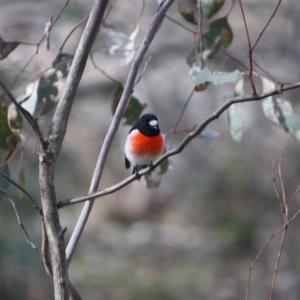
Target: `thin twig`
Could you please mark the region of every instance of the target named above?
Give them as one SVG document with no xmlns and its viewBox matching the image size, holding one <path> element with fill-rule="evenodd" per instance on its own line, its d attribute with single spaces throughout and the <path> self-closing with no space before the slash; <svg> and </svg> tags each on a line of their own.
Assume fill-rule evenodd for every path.
<svg viewBox="0 0 300 300">
<path fill-rule="evenodd" d="M 147 68 L 149 61 L 150 63 L 151 57 L 151 55 L 146 62 L 145 60 L 145 64 L 141 74 L 140 75 L 136 81 L 133 86 L 133 88 L 139 83 L 143 76 Z"/>
<path fill-rule="evenodd" d="M 294 199 L 300 188 L 300 184 L 299 184 L 296 189 L 291 198 L 288 202 L 287 205 Z"/>
<path fill-rule="evenodd" d="M 253 81 L 252 74 L 253 70 L 252 53 L 253 53 L 251 43 L 250 37 L 247 24 L 245 15 L 242 3 L 242 0 L 239 0 L 241 10 L 244 24 L 246 32 L 248 43 L 249 62 L 249 80 L 250 80 L 254 96 L 255 95 L 257 94 L 255 86 Z"/>
<path fill-rule="evenodd" d="M 200 58 L 201 64 L 200 68 L 201 70 L 204 66 L 203 49 L 203 15 L 202 4 L 202 0 L 198 0 L 197 2 L 198 14 L 198 29 L 200 37 L 200 44 L 201 46 L 199 50 L 200 54 Z"/>
<path fill-rule="evenodd" d="M 182 28 L 194 34 L 198 34 L 200 33 L 196 31 L 191 29 L 188 27 L 182 24 L 166 14 L 165 16 L 167 20 L 168 19 Z"/>
<path fill-rule="evenodd" d="M 38 211 L 40 215 L 42 215 L 42 211 L 38 204 L 37 203 L 31 195 L 22 187 L 16 182 L 12 179 L 6 175 L 1 171 L 0 172 L 0 176 L 1 176 L 11 183 L 19 189 L 31 200 L 34 205 L 34 208 Z"/>
<path fill-rule="evenodd" d="M 178 132 L 176 131 L 179 123 L 186 109 L 188 104 L 192 97 L 195 91 L 195 90 L 194 86 L 193 89 L 186 101 L 177 120 L 173 128 L 172 133 L 173 133 L 172 136 L 169 149 L 171 149 L 172 148 L 175 135 Z"/>
<path fill-rule="evenodd" d="M 263 29 L 260 33 L 257 39 L 254 43 L 251 49 L 252 52 L 256 46 L 261 38 L 263 34 L 267 28 L 274 17 L 281 3 L 281 0 L 279 0 L 271 16 L 267 22 Z"/>
<path fill-rule="evenodd" d="M 69 3 L 70 0 L 66 0 L 66 1 L 62 8 L 55 19 L 54 20 L 49 26 L 47 31 L 46 31 L 42 37 L 36 45 L 37 45 L 37 48 L 36 53 L 38 53 L 39 47 L 42 42 L 47 35 L 47 33 L 51 30 L 53 26 L 58 20 Z"/>
<path fill-rule="evenodd" d="M 59 47 L 59 52 L 61 53 L 66 43 L 75 30 L 79 27 L 89 18 L 89 14 L 85 17 L 76 25 L 75 26 L 69 33 L 63 42 L 60 48 Z"/>
<path fill-rule="evenodd" d="M 282 86 L 272 91 L 258 95 L 245 96 L 235 97 L 230 99 L 222 105 L 213 113 L 207 117 L 197 126 L 195 130 L 188 134 L 177 147 L 177 148 L 170 150 L 161 156 L 157 161 L 153 163 L 153 167 L 156 167 L 169 157 L 173 156 L 179 153 L 196 137 L 214 120 L 220 117 L 221 114 L 226 110 L 233 104 L 238 103 L 243 103 L 251 101 L 258 101 L 268 97 L 272 95 L 281 94 L 285 91 L 300 88 L 300 82 L 298 82 L 293 84 L 285 86 Z M 114 192 L 118 190 L 127 185 L 136 179 L 136 175 L 132 175 L 119 183 L 115 185 L 97 192 L 90 192 L 88 195 L 66 200 L 62 200 L 58 202 L 58 208 L 86 201 L 92 199 L 105 196 Z M 141 176 L 145 175 L 151 172 L 153 170 L 150 168 L 146 168 L 138 172 Z"/>
<path fill-rule="evenodd" d="M 272 300 L 273 298 L 274 291 L 276 279 L 278 272 L 280 262 L 282 255 L 283 248 L 287 233 L 288 228 L 288 224 L 286 222 L 286 225 L 284 227 L 284 231 L 282 235 L 280 246 L 277 259 L 273 276 L 272 281 L 270 296 L 270 298 L 268 299 Z"/>
<path fill-rule="evenodd" d="M 288 220 L 289 221 L 273 233 L 269 239 L 266 243 L 261 249 L 257 255 L 254 261 L 250 267 L 249 270 L 248 280 L 247 285 L 246 295 L 245 300 L 249 300 L 250 286 L 252 271 L 255 265 L 259 259 L 262 253 L 267 247 L 276 235 L 281 231 L 288 225 L 293 221 L 296 220 L 294 219 L 300 215 L 300 208 L 293 216 L 292 218 Z"/>
<path fill-rule="evenodd" d="M 124 90 L 110 126 L 103 143 L 96 165 L 90 187 L 89 193 L 93 193 L 97 191 L 103 171 L 107 156 L 113 140 L 118 128 L 125 109 L 132 93 L 132 90 L 138 70 L 147 51 L 161 24 L 168 9 L 175 0 L 165 0 L 160 7 L 151 23 L 144 39 L 136 54 L 131 66 L 124 88 Z M 86 202 L 71 237 L 66 250 L 67 262 L 70 263 L 76 247 L 89 216 L 90 213 L 93 206 L 94 200 L 90 198 L 90 202 Z"/>
<path fill-rule="evenodd" d="M 7 197 L 11 204 L 14 210 L 18 223 L 20 226 L 22 230 L 26 241 L 35 251 L 41 255 L 41 251 L 30 239 L 27 231 L 25 227 L 22 222 L 20 214 L 17 206 L 14 200 L 4 189 L 0 187 L 0 192 L 1 192 Z"/>
<path fill-rule="evenodd" d="M 110 80 L 115 83 L 118 84 L 119 82 L 115 79 L 109 75 L 108 75 L 106 71 L 101 68 L 97 66 L 94 60 L 93 53 L 95 52 L 91 52 L 90 54 L 90 58 L 92 63 L 94 67 L 94 69 L 95 69 L 101 73 Z"/>
<path fill-rule="evenodd" d="M 274 291 L 277 274 L 278 274 L 279 266 L 282 255 L 283 248 L 287 233 L 288 227 L 288 208 L 286 204 L 286 198 L 285 189 L 282 172 L 282 163 L 283 155 L 281 155 L 279 162 L 279 167 L 278 172 L 280 180 L 282 194 L 282 198 L 280 202 L 281 209 L 283 217 L 283 221 L 285 225 L 284 230 L 282 237 L 277 259 L 273 276 L 270 295 L 270 300 L 272 300 Z"/>
</svg>

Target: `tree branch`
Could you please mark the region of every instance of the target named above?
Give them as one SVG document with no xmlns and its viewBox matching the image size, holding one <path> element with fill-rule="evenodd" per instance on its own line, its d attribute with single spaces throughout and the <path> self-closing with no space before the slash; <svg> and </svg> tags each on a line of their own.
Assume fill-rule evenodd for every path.
<svg viewBox="0 0 300 300">
<path fill-rule="evenodd" d="M 90 193 L 97 191 L 103 171 L 106 159 L 113 139 L 119 126 L 123 113 L 131 95 L 135 80 L 138 70 L 147 51 L 164 18 L 166 12 L 175 0 L 164 0 L 160 6 L 150 25 L 145 37 L 137 52 L 132 64 L 125 84 L 123 93 L 120 100 L 114 116 L 102 146 L 96 165 L 90 187 L 89 192 Z M 77 244 L 87 221 L 91 210 L 93 206 L 94 200 L 91 200 L 85 204 L 67 247 L 66 252 L 68 263 L 70 263 Z"/>
<path fill-rule="evenodd" d="M 108 0 L 95 0 L 90 16 L 78 46 L 67 78 L 66 83 L 55 112 L 53 116 L 47 147 L 40 152 L 39 161 L 39 179 L 44 222 L 51 255 L 55 300 L 65 300 L 69 299 L 69 286 L 68 269 L 65 252 L 64 231 L 60 224 L 56 201 L 56 195 L 54 183 L 54 166 L 58 155 L 61 149 L 63 141 L 66 131 L 69 117 L 76 92 L 90 51 L 93 43 L 97 35 L 99 27 L 102 21 Z"/>
<path fill-rule="evenodd" d="M 300 88 L 300 82 L 298 82 L 293 84 L 282 86 L 269 92 L 258 95 L 245 96 L 232 98 L 219 107 L 215 112 L 210 115 L 196 127 L 196 129 L 187 135 L 182 141 L 177 148 L 174 149 L 167 152 L 158 159 L 153 165 L 153 167 L 156 167 L 169 157 L 173 156 L 179 153 L 196 137 L 214 120 L 216 119 L 233 104 L 254 101 L 258 101 L 273 95 L 280 94 L 285 91 Z M 109 194 L 113 193 L 127 185 L 136 179 L 136 175 L 132 175 L 124 180 L 117 184 L 99 191 L 95 193 L 91 193 L 85 196 L 77 197 L 72 199 L 62 200 L 57 203 L 58 208 L 60 208 L 74 204 L 80 203 L 92 199 L 102 197 Z M 151 168 L 147 168 L 139 171 L 139 175 L 143 176 L 151 172 Z"/>
</svg>

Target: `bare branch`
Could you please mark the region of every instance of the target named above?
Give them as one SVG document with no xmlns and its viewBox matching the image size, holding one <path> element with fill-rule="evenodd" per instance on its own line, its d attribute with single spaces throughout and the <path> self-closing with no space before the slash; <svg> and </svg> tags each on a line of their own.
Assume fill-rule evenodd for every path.
<svg viewBox="0 0 300 300">
<path fill-rule="evenodd" d="M 283 234 L 282 235 L 280 247 L 276 263 L 272 281 L 270 296 L 270 300 L 272 300 L 275 286 L 276 279 L 278 272 L 280 262 L 282 255 L 283 248 L 287 233 L 288 227 L 288 208 L 286 202 L 286 196 L 285 189 L 282 172 L 282 163 L 283 155 L 281 155 L 279 162 L 279 167 L 278 172 L 280 180 L 282 196 L 282 198 L 280 202 L 280 205 L 283 217 L 283 221 L 285 225 Z"/>
<path fill-rule="evenodd" d="M 96 165 L 90 187 L 89 192 L 90 193 L 97 191 L 100 181 L 106 160 L 111 144 L 119 126 L 123 113 L 132 93 L 133 86 L 140 66 L 147 51 L 164 18 L 166 12 L 174 1 L 175 0 L 164 0 L 160 6 L 150 25 L 145 37 L 137 52 L 132 64 L 125 84 L 123 93 L 110 126 L 103 143 Z M 67 247 L 66 253 L 69 264 L 74 253 L 75 249 L 93 206 L 94 200 L 85 203 L 85 204 Z"/>
<path fill-rule="evenodd" d="M 108 0 L 95 0 L 90 16 L 78 46 L 66 81 L 66 84 L 61 96 L 52 119 L 52 125 L 48 139 L 47 147 L 39 153 L 39 179 L 43 212 L 46 232 L 50 250 L 53 275 L 54 289 L 55 299 L 69 299 L 69 288 L 68 267 L 66 258 L 65 247 L 64 231 L 61 226 L 56 203 L 56 193 L 54 183 L 54 167 L 57 156 L 61 149 L 67 126 L 70 113 L 75 95 L 90 51 L 93 43 L 97 35 L 99 27 L 102 21 Z"/>
<path fill-rule="evenodd" d="M 162 155 L 153 165 L 153 167 L 156 167 L 166 159 L 179 153 L 196 137 L 214 120 L 216 119 L 226 110 L 233 104 L 237 103 L 241 103 L 253 101 L 258 101 L 268 97 L 272 95 L 280 94 L 285 91 L 300 88 L 300 82 L 298 82 L 293 84 L 282 87 L 282 86 L 272 91 L 258 95 L 245 96 L 241 97 L 235 97 L 230 99 L 218 108 L 215 112 L 210 115 L 203 121 L 190 133 L 184 138 L 177 148 L 171 150 Z M 130 183 L 136 179 L 136 175 L 132 175 L 121 182 L 115 185 L 105 189 L 99 191 L 94 193 L 91 190 L 88 195 L 72 199 L 62 200 L 58 202 L 58 208 L 61 208 L 70 205 L 86 201 L 92 199 L 102 197 L 106 195 L 110 194 L 122 188 Z M 138 172 L 142 176 L 151 172 L 151 168 L 146 168 Z"/>
<path fill-rule="evenodd" d="M 50 136 L 55 143 L 55 151 L 57 155 L 60 150 L 65 134 L 73 101 L 87 61 L 91 48 L 103 18 L 104 13 L 108 0 L 96 1 L 91 13 L 87 24 L 77 49 L 70 69 L 68 75 L 65 86 L 54 114 L 52 121 L 52 131 Z"/>
<path fill-rule="evenodd" d="M 267 247 L 273 239 L 280 231 L 284 229 L 293 221 L 300 215 L 300 208 L 293 216 L 293 217 L 289 219 L 287 223 L 286 223 L 273 233 L 269 239 L 266 243 L 261 249 L 257 255 L 254 261 L 250 267 L 249 272 L 248 278 L 246 295 L 245 299 L 248 300 L 249 298 L 250 289 L 250 285 L 251 279 L 252 271 L 255 265 L 259 259 L 262 253 Z"/>
<path fill-rule="evenodd" d="M 252 76 L 253 68 L 252 56 L 253 52 L 248 28 L 244 11 L 242 3 L 242 0 L 239 0 L 241 11 L 245 28 L 248 42 L 249 63 L 249 77 L 251 84 L 254 96 L 255 95 L 257 94 L 255 86 L 253 80 Z"/>
<path fill-rule="evenodd" d="M 193 87 L 193 89 L 186 101 L 177 120 L 174 126 L 172 132 L 173 130 L 172 139 L 171 137 L 170 148 L 169 146 L 170 150 L 172 147 L 174 138 L 177 131 L 176 132 L 179 123 L 187 107 L 187 106 L 191 99 L 195 91 L 195 87 Z"/>
<path fill-rule="evenodd" d="M 251 49 L 252 52 L 258 43 L 263 34 L 267 28 L 274 17 L 281 3 L 281 0 L 279 0 L 276 6 L 274 11 L 269 19 L 266 24 L 262 31 L 260 33 L 257 39 L 253 45 Z"/>
<path fill-rule="evenodd" d="M 59 49 L 59 52 L 63 52 L 62 51 L 66 43 L 75 30 L 85 22 L 89 17 L 89 15 L 88 15 L 82 19 L 69 33 L 66 37 L 61 46 Z"/>
<path fill-rule="evenodd" d="M 146 61 L 143 69 L 142 72 L 136 81 L 133 86 L 133 88 L 139 83 L 143 76 L 147 68 L 149 61 L 150 63 L 151 57 L 152 56 L 150 56 L 147 61 Z"/>
</svg>

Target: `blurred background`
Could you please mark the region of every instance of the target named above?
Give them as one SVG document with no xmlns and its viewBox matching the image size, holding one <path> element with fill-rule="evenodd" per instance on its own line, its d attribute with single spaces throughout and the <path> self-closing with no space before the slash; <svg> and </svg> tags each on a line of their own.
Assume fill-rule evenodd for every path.
<svg viewBox="0 0 300 300">
<path fill-rule="evenodd" d="M 275 231 L 283 225 L 282 215 L 273 186 L 272 161 L 277 167 L 279 159 L 283 154 L 282 171 L 287 200 L 291 199 L 300 181 L 299 142 L 266 119 L 260 101 L 237 105 L 245 120 L 242 140 L 239 144 L 231 138 L 226 113 L 208 126 L 221 134 L 215 139 L 195 139 L 178 155 L 171 158 L 170 168 L 161 178 L 161 185 L 155 189 L 147 189 L 145 180 L 134 182 L 116 193 L 97 200 L 70 266 L 70 279 L 84 299 L 134 300 L 139 299 L 175 300 L 184 299 L 244 299 L 246 292 L 249 269 L 258 253 Z M 57 161 L 55 179 L 58 200 L 87 194 L 94 168 L 105 134 L 112 119 L 111 98 L 116 85 L 92 65 L 89 60 L 77 93 L 62 151 Z M 158 117 L 163 134 L 173 127 L 194 86 L 185 60 L 193 45 L 193 35 L 169 19 L 165 19 L 146 56 L 151 59 L 141 80 L 134 90 L 134 96 L 147 106 L 144 112 L 154 112 Z M 52 279 L 45 273 L 39 257 L 26 243 L 8 199 L 3 198 L 0 203 L 0 299 L 53 299 Z M 282 1 L 278 11 L 256 48 L 253 57 L 258 64 L 278 81 L 289 83 L 300 81 L 299 1 L 295 0 Z M 16 1 L 2 0 L 0 4 L 0 35 L 5 40 L 36 44 L 41 38 L 50 15 L 57 16 L 63 5 L 62 1 Z M 42 71 L 50 67 L 67 35 L 91 11 L 92 1 L 71 1 L 51 31 L 51 49 L 47 51 L 42 43 L 37 54 L 26 68 L 12 90 L 15 96 L 24 94 L 26 87 Z M 282 254 L 273 299 L 300 299 L 299 217 L 289 227 Z M 179 129 L 186 129 L 200 122 L 222 105 L 224 96 L 232 93 L 233 85 L 227 84 L 219 86 L 209 86 L 205 91 L 194 94 L 179 125 Z M 252 272 L 249 299 L 269 299 L 271 285 L 280 245 L 281 231 L 274 238 L 259 258 Z M 114 140 L 106 165 L 100 188 L 112 186 L 130 175 L 130 171 L 125 169 L 123 149 L 129 126 L 121 126 Z M 130 65 L 122 67 L 119 55 L 111 56 L 108 50 L 114 44 L 107 34 L 101 31 L 93 47 L 95 64 L 115 80 L 125 83 Z M 116 1 L 106 21 L 128 35 L 133 31 L 142 8 L 142 0 Z M 254 42 L 274 11 L 277 1 L 244 0 L 243 3 L 252 42 Z M 32 153 L 35 148 L 36 139 L 25 123 L 23 133 L 28 139 L 24 152 L 25 188 L 39 202 L 38 169 L 38 156 Z M 248 65 L 248 44 L 239 5 L 237 0 L 227 19 L 235 35 L 227 53 Z M 35 45 L 21 45 L 0 63 L 0 74 L 10 85 L 36 50 Z M 38 246 L 41 241 L 40 220 L 27 198 L 19 198 L 12 185 L 8 191 L 16 200 L 24 223 L 31 238 Z M 157 9 L 157 1 L 146 1 L 144 11 L 139 21 L 140 28 L 135 45 L 140 44 Z M 62 227 L 67 227 L 66 240 L 70 237 L 83 204 L 60 209 Z M 64 47 L 64 52 L 74 54 L 84 27 L 80 25 L 74 32 Z M 299 90 L 284 92 L 281 97 L 290 101 L 296 113 L 300 115 Z M 197 30 L 179 15 L 176 1 L 167 14 L 173 19 L 190 28 Z M 17 180 L 21 152 L 18 150 L 10 164 L 11 176 Z M 207 63 L 211 70 L 218 70 L 225 56 L 220 52 L 215 58 Z M 300 199 L 298 193 L 289 204 L 289 217 L 299 210 Z M 224 71 L 245 70 L 230 58 L 223 67 Z M 227 0 L 214 20 L 227 14 L 233 2 Z M 40 118 L 39 122 L 45 133 L 52 113 Z M 185 135 L 176 135 L 174 145 L 178 144 Z M 204 19 L 203 32 L 207 31 L 209 22 Z M 170 143 L 170 134 L 166 139 L 168 149 Z M 246 93 L 252 93 L 247 82 Z M 261 91 L 260 82 L 256 81 L 258 91 Z M 2 161 L 6 153 L 1 150 Z M 256 72 L 267 76 L 256 68 Z"/>
</svg>

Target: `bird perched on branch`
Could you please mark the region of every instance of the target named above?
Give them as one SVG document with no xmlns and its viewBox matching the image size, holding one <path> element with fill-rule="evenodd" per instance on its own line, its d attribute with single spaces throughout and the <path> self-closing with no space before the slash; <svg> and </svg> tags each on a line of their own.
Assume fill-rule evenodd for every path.
<svg viewBox="0 0 300 300">
<path fill-rule="evenodd" d="M 138 171 L 148 166 L 153 168 L 153 162 L 158 159 L 163 152 L 164 148 L 164 140 L 163 136 L 160 132 L 158 121 L 157 117 L 153 114 L 145 114 L 140 117 L 137 123 L 133 125 L 129 132 L 125 145 L 125 165 L 128 170 L 131 164 L 134 166 L 132 175 L 133 174 L 139 175 Z"/>
</svg>

